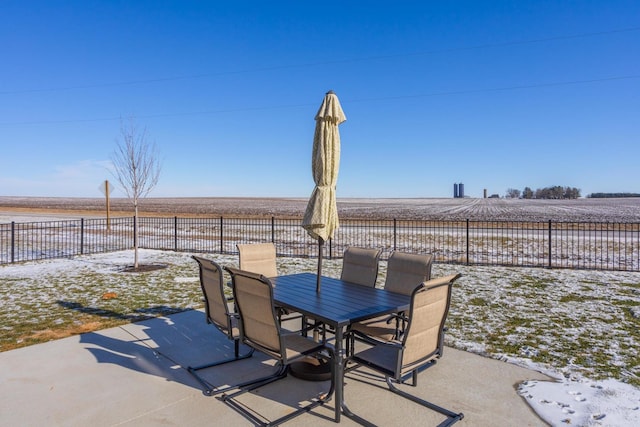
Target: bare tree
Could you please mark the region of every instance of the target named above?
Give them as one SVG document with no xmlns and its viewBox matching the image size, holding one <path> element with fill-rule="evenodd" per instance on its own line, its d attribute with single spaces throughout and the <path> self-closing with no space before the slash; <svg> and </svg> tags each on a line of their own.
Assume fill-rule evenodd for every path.
<svg viewBox="0 0 640 427">
<path fill-rule="evenodd" d="M 138 229 L 137 224 L 139 200 L 147 196 L 157 183 L 161 168 L 160 162 L 158 158 L 156 144 L 150 141 L 146 127 L 138 128 L 134 119 L 121 120 L 120 136 L 117 140 L 117 146 L 112 156 L 112 161 L 114 168 L 114 175 L 123 188 L 128 198 L 132 200 L 134 207 L 134 269 L 138 269 Z"/>
<path fill-rule="evenodd" d="M 534 197 L 538 199 L 575 199 L 580 197 L 581 190 L 574 187 L 551 186 L 536 190 Z"/>
<path fill-rule="evenodd" d="M 505 197 L 510 198 L 519 198 L 521 194 L 520 190 L 512 188 L 508 188 L 506 192 Z"/>
<path fill-rule="evenodd" d="M 534 197 L 534 193 L 532 189 L 529 187 L 525 187 L 522 193 L 522 197 L 525 199 L 531 199 Z"/>
</svg>

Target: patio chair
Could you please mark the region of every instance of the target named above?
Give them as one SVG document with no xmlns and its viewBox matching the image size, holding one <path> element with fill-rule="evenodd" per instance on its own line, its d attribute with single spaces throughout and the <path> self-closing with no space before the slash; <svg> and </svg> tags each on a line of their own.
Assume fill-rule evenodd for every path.
<svg viewBox="0 0 640 427">
<path fill-rule="evenodd" d="M 239 269 L 263 275 L 267 277 L 275 277 L 278 275 L 276 263 L 276 251 L 274 243 L 254 243 L 252 244 L 236 244 L 239 254 Z"/>
<path fill-rule="evenodd" d="M 381 249 L 373 249 L 354 247 L 348 247 L 345 251 L 343 257 L 343 263 L 341 275 L 341 280 L 364 286 L 375 287 L 378 271 L 378 264 L 381 253 Z"/>
<path fill-rule="evenodd" d="M 432 259 L 431 254 L 417 254 L 394 251 L 388 259 L 384 289 L 393 292 L 410 296 L 417 285 L 431 279 Z M 360 337 L 364 339 L 373 338 L 385 341 L 399 338 L 404 326 L 402 321 L 404 317 L 403 312 L 396 315 L 383 316 L 352 324 L 350 328 L 356 338 Z"/>
<path fill-rule="evenodd" d="M 270 278 L 278 276 L 276 260 L 276 249 L 274 243 L 252 243 L 250 244 L 236 244 L 239 255 L 239 269 L 241 270 L 263 275 Z M 282 322 L 284 316 L 288 316 L 283 320 L 291 320 L 303 317 L 299 314 L 293 313 L 282 307 L 277 307 L 279 321 Z"/>
<path fill-rule="evenodd" d="M 379 249 L 375 249 L 355 247 L 349 247 L 344 251 L 343 258 L 343 263 L 340 280 L 347 282 L 370 287 L 375 287 L 378 273 L 378 265 L 380 256 L 382 251 Z M 314 326 L 314 335 L 321 331 L 323 341 L 326 341 L 326 326 L 316 320 L 302 318 L 304 327 L 307 328 L 311 321 Z"/>
<path fill-rule="evenodd" d="M 277 370 L 273 375 L 241 389 L 231 394 L 222 394 L 221 399 L 249 419 L 262 425 L 275 425 L 297 416 L 327 402 L 332 397 L 334 389 L 333 374 L 329 391 L 322 397 L 314 399 L 307 405 L 299 408 L 295 411 L 273 421 L 269 421 L 265 424 L 254 412 L 234 400 L 237 396 L 256 389 L 270 383 L 286 377 L 289 369 L 289 364 L 308 355 L 314 355 L 329 359 L 334 358 L 332 349 L 301 335 L 297 332 L 288 331 L 280 327 L 274 306 L 273 285 L 267 277 L 242 270 L 226 267 L 227 271 L 231 274 L 233 283 L 233 293 L 240 317 L 240 334 L 242 342 L 276 360 Z"/>
<path fill-rule="evenodd" d="M 218 264 L 211 260 L 196 256 L 191 256 L 199 265 L 200 284 L 204 296 L 205 306 L 205 317 L 207 322 L 213 325 L 230 339 L 234 341 L 234 357 L 213 362 L 193 367 L 189 366 L 187 369 L 198 381 L 204 388 L 204 395 L 213 395 L 225 391 L 225 389 L 219 390 L 214 393 L 215 387 L 210 384 L 203 378 L 197 374 L 198 371 L 216 366 L 250 357 L 253 353 L 255 349 L 251 348 L 245 355 L 240 355 L 239 350 L 240 343 L 238 323 L 239 315 L 230 310 L 224 291 L 224 285 L 222 269 Z"/>
<path fill-rule="evenodd" d="M 444 339 L 444 326 L 450 306 L 452 284 L 462 275 L 454 274 L 448 276 L 429 280 L 416 287 L 411 296 L 411 303 L 405 332 L 400 340 L 393 341 L 386 343 L 380 343 L 350 356 L 350 360 L 380 373 L 384 375 L 389 390 L 414 402 L 447 416 L 447 420 L 440 425 L 450 425 L 462 419 L 464 414 L 454 412 L 434 404 L 398 388 L 394 383 L 403 384 L 408 376 L 412 375 L 412 385 L 416 387 L 418 373 L 436 363 L 437 359 L 443 355 Z"/>
</svg>

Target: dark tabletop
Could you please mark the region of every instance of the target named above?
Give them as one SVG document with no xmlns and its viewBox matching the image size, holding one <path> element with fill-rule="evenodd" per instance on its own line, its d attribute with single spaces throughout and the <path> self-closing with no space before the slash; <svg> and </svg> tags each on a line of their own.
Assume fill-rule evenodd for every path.
<svg viewBox="0 0 640 427">
<path fill-rule="evenodd" d="M 338 327 L 344 327 L 351 323 L 399 311 L 408 310 L 410 302 L 410 297 L 375 288 L 344 282 L 338 279 L 326 277 L 321 277 L 321 289 L 318 295 L 316 291 L 316 275 L 311 273 L 299 273 L 271 279 L 274 286 L 274 299 L 276 304 L 301 313 L 330 325 Z"/>
</svg>

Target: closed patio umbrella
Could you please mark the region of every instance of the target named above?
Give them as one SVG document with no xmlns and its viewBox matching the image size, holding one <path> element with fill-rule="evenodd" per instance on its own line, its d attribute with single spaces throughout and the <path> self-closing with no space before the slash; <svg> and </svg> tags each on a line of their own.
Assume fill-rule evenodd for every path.
<svg viewBox="0 0 640 427">
<path fill-rule="evenodd" d="M 315 117 L 316 123 L 313 143 L 312 162 L 312 170 L 315 187 L 310 197 L 302 222 L 302 226 L 310 236 L 318 241 L 319 248 L 318 259 L 318 269 L 317 292 L 320 292 L 320 278 L 322 270 L 323 246 L 326 241 L 332 238 L 339 224 L 336 199 L 336 186 L 338 175 L 340 156 L 340 138 L 338 126 L 346 120 L 337 96 L 333 91 L 328 91 Z"/>
</svg>

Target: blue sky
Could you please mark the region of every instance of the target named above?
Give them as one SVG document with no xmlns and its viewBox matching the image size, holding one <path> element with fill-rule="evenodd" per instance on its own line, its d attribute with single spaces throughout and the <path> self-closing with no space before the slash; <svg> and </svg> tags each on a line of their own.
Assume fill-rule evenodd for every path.
<svg viewBox="0 0 640 427">
<path fill-rule="evenodd" d="M 341 125 L 342 151 L 337 197 L 451 197 L 454 183 L 463 182 L 467 196 L 482 197 L 483 189 L 503 196 L 507 188 L 539 188 L 555 185 L 581 188 L 583 196 L 593 192 L 640 192 L 640 3 L 636 1 L 428 1 L 402 2 L 358 1 L 321 3 L 306 1 L 1 1 L 0 8 L 0 196 L 102 197 L 99 188 L 104 179 L 116 180 L 107 170 L 120 133 L 120 117 L 134 117 L 157 145 L 163 165 L 160 180 L 151 197 L 222 196 L 309 197 L 313 187 L 310 164 L 315 114 L 327 89 L 336 91 L 348 120 Z M 125 196 L 117 187 L 112 196 Z"/>
</svg>

